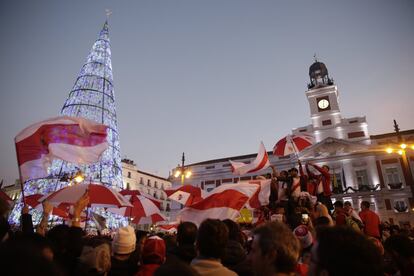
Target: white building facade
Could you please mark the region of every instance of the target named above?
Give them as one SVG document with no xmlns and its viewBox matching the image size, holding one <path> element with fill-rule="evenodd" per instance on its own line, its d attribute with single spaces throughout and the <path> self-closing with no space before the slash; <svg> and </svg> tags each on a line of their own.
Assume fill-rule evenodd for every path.
<svg viewBox="0 0 414 276">
<path fill-rule="evenodd" d="M 396 224 L 410 221 L 414 226 L 414 205 L 412 187 L 413 183 L 414 159 L 414 148 L 407 147 L 403 156 L 395 152 L 390 154 L 386 153 L 385 149 L 391 146 L 396 147 L 403 141 L 409 145 L 414 145 L 414 130 L 370 136 L 368 130 L 368 125 L 365 117 L 343 118 L 340 110 L 338 89 L 329 75 L 325 64 L 315 61 L 309 69 L 310 83 L 305 94 L 309 103 L 311 124 L 293 129 L 291 134 L 308 134 L 314 136 L 316 141 L 313 145 L 299 153 L 299 157 L 303 164 L 308 161 L 321 166 L 327 164 L 330 168 L 333 194 L 332 200 L 350 201 L 355 209 L 359 210 L 360 202 L 364 200 L 371 202 L 372 209 L 378 213 L 383 221 L 389 221 Z M 229 160 L 248 163 L 255 159 L 256 154 L 251 154 L 204 161 L 185 166 L 193 172 L 189 183 L 208 191 L 222 184 L 235 183 L 242 180 L 254 179 L 258 174 L 249 174 L 239 177 L 232 174 Z M 269 152 L 269 160 L 279 171 L 289 169 L 297 164 L 297 156 L 278 157 Z M 173 212 L 179 210 L 179 205 L 172 204 Z M 173 187 L 180 185 L 179 181 L 173 180 Z M 271 173 L 270 169 L 259 173 L 261 174 Z"/>
<path fill-rule="evenodd" d="M 153 197 L 161 202 L 161 210 L 163 214 L 169 217 L 170 205 L 171 203 L 166 194 L 164 190 L 171 189 L 172 183 L 168 180 L 162 177 L 151 174 L 138 170 L 136 165 L 133 160 L 123 159 L 122 162 L 122 174 L 124 189 L 133 190 L 138 190 L 143 193 Z"/>
</svg>

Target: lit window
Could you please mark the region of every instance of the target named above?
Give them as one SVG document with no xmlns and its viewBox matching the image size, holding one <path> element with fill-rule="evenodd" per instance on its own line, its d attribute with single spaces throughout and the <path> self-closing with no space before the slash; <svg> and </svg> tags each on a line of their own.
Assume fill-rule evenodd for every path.
<svg viewBox="0 0 414 276">
<path fill-rule="evenodd" d="M 357 170 L 356 173 L 357 183 L 359 187 L 361 186 L 365 186 L 369 185 L 368 176 L 367 171 L 365 170 Z"/>
<path fill-rule="evenodd" d="M 398 170 L 396 167 L 385 168 L 386 179 L 387 177 L 388 184 L 396 184 L 401 183 L 401 182 Z"/>
</svg>

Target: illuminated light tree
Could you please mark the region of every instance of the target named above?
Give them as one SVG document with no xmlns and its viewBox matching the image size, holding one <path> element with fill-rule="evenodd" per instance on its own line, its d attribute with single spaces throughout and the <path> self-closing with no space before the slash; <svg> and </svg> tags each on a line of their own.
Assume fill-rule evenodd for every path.
<svg viewBox="0 0 414 276">
<path fill-rule="evenodd" d="M 106 21 L 88 56 L 85 64 L 83 65 L 72 89 L 60 112 L 63 115 L 78 117 L 83 117 L 104 124 L 108 126 L 108 133 L 107 138 L 109 147 L 103 154 L 101 162 L 89 165 L 79 165 L 73 164 L 60 160 L 54 160 L 48 169 L 49 176 L 45 178 L 28 181 L 24 184 L 25 195 L 37 193 L 46 194 L 66 186 L 70 183 L 70 177 L 80 170 L 83 173 L 86 181 L 99 182 L 118 190 L 123 189 L 122 177 L 120 147 L 115 104 L 109 35 L 108 22 Z M 10 217 L 10 222 L 17 223 L 20 216 L 21 203 L 16 205 Z M 108 223 L 114 225 L 113 221 Z"/>
</svg>

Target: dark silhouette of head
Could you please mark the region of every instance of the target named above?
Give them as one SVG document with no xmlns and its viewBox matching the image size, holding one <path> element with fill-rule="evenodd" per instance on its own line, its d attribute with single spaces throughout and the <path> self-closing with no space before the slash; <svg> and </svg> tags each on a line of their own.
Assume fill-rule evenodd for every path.
<svg viewBox="0 0 414 276">
<path fill-rule="evenodd" d="M 317 242 L 312 249 L 312 263 L 310 271 L 314 275 L 319 275 L 324 272 L 327 275 L 336 275 L 340 276 L 351 275 L 367 275 L 378 276 L 383 275 L 382 267 L 382 258 L 379 251 L 372 242 L 369 241 L 366 237 L 350 228 L 346 227 L 322 227 L 317 229 Z"/>
<path fill-rule="evenodd" d="M 205 219 L 201 224 L 199 228 L 197 238 L 196 245 L 198 252 L 201 257 L 219 259 L 223 256 L 225 247 L 228 241 L 228 229 L 224 223 L 217 219 Z"/>
<path fill-rule="evenodd" d="M 183 222 L 178 225 L 177 230 L 177 241 L 178 245 L 194 245 L 197 235 L 197 227 L 194 223 L 190 222 Z"/>
</svg>

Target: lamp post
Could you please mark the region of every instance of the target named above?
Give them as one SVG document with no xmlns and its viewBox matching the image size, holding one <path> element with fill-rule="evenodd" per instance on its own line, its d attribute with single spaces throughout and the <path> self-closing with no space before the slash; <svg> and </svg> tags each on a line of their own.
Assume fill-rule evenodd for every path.
<svg viewBox="0 0 414 276">
<path fill-rule="evenodd" d="M 392 146 L 391 145 L 386 148 L 385 151 L 389 154 L 397 153 L 397 154 L 401 155 L 403 173 L 406 180 L 406 185 L 410 186 L 412 194 L 412 198 L 414 199 L 414 183 L 413 174 L 411 170 L 409 158 L 407 152 L 412 151 L 410 150 L 414 151 L 414 144 L 410 145 L 405 142 L 399 131 L 400 131 L 399 127 L 395 119 L 394 121 L 394 129 L 397 135 L 397 139 L 398 143 Z"/>
<path fill-rule="evenodd" d="M 181 177 L 181 185 L 184 185 L 184 179 L 187 178 L 191 177 L 192 173 L 189 169 L 185 168 L 184 164 L 185 160 L 185 155 L 183 151 L 182 158 L 182 162 L 181 167 L 177 167 L 174 175 L 176 178 Z"/>
</svg>

